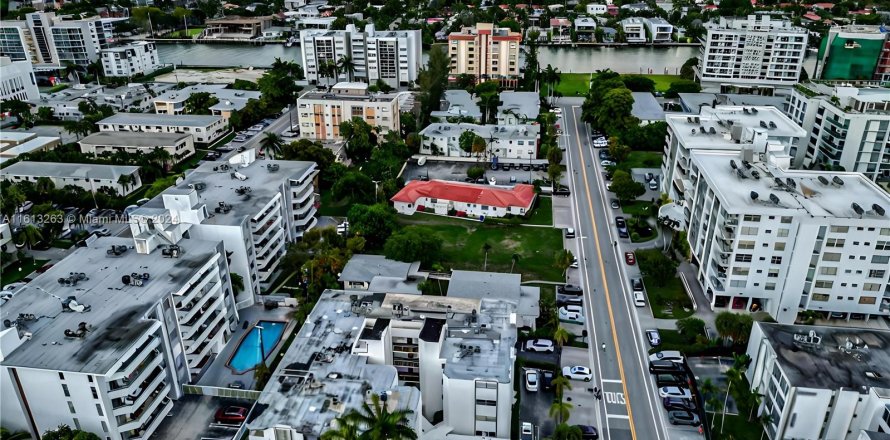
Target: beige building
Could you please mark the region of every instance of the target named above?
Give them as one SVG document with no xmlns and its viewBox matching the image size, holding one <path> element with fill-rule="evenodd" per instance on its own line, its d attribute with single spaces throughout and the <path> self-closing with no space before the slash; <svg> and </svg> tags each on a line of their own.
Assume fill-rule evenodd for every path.
<svg viewBox="0 0 890 440">
<path fill-rule="evenodd" d="M 78 141 L 82 153 L 101 156 L 119 151 L 125 151 L 132 154 L 147 154 L 156 148 L 161 148 L 167 151 L 177 163 L 191 156 L 195 153 L 193 137 L 190 133 L 153 133 L 149 135 L 144 133 L 123 131 L 104 131 L 91 134 Z"/>
<path fill-rule="evenodd" d="M 464 28 L 459 32 L 452 33 L 448 36 L 449 54 L 451 61 L 450 81 L 456 79 L 458 75 L 467 74 L 476 76 L 479 81 L 494 79 L 499 80 L 505 87 L 515 87 L 518 81 L 520 64 L 519 60 L 520 46 L 522 35 L 507 28 L 495 28 L 492 23 L 477 23 L 476 28 Z"/>
<path fill-rule="evenodd" d="M 398 130 L 400 125 L 398 100 L 396 94 L 368 93 L 368 84 L 343 82 L 333 86 L 330 93 L 319 91 L 310 91 L 302 95 L 297 102 L 299 115 L 298 120 L 301 136 L 308 139 L 334 141 L 342 140 L 340 133 L 340 124 L 355 117 L 361 118 L 373 127 L 379 127 L 381 135 L 389 131 Z"/>
</svg>

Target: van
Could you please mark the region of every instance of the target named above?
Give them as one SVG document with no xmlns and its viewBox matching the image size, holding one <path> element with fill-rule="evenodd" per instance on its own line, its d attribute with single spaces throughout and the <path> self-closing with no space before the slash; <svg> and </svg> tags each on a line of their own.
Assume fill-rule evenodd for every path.
<svg viewBox="0 0 890 440">
<path fill-rule="evenodd" d="M 649 372 L 661 374 L 662 373 L 671 373 L 675 374 L 684 373 L 683 369 L 681 365 L 670 361 L 657 360 L 649 362 Z"/>
</svg>

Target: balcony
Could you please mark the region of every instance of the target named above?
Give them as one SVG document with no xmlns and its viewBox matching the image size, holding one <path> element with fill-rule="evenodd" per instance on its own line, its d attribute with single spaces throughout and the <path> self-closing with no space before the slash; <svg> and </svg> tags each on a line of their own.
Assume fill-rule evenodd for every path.
<svg viewBox="0 0 890 440">
<path fill-rule="evenodd" d="M 136 372 L 130 376 L 121 379 L 117 381 L 109 382 L 110 391 L 108 393 L 109 398 L 113 399 L 122 398 L 130 394 L 134 391 L 136 385 L 142 383 L 150 377 L 155 369 L 161 366 L 163 359 L 159 350 L 155 350 L 156 356 L 144 362 Z"/>
<path fill-rule="evenodd" d="M 168 397 L 164 397 L 162 406 L 160 406 L 153 412 L 151 414 L 142 426 L 124 433 L 124 438 L 131 440 L 140 440 L 147 439 L 151 436 L 173 407 L 173 401 Z"/>
<path fill-rule="evenodd" d="M 252 233 L 256 240 L 262 240 L 270 229 L 274 230 L 276 228 L 280 226 L 282 218 L 283 217 L 279 215 L 272 219 L 269 220 L 259 228 Z"/>
<path fill-rule="evenodd" d="M 200 326 L 199 329 L 200 333 L 196 333 L 196 336 L 184 341 L 187 349 L 197 341 L 203 341 L 207 340 L 214 330 L 225 317 L 225 316 L 220 310 L 216 310 L 207 321 L 207 323 Z"/>
<path fill-rule="evenodd" d="M 205 311 L 210 310 L 212 311 L 209 313 L 203 313 L 194 320 L 194 322 L 187 325 L 183 325 L 182 336 L 185 340 L 184 342 L 192 341 L 196 340 L 195 333 L 203 331 L 208 323 L 212 323 L 216 313 L 221 313 L 224 297 L 221 295 L 215 295 L 213 303 L 204 308 Z"/>
<path fill-rule="evenodd" d="M 271 249 L 278 248 L 283 242 L 284 228 L 279 228 L 276 233 L 255 245 L 255 252 L 259 259 L 263 259 L 269 254 Z"/>
<path fill-rule="evenodd" d="M 157 368 L 147 381 L 142 382 L 134 389 L 132 393 L 121 399 L 116 399 L 112 401 L 113 413 L 116 416 L 122 416 L 132 413 L 133 409 L 141 407 L 152 394 L 147 390 L 156 390 L 160 384 L 164 383 L 165 375 L 163 369 Z"/>
<path fill-rule="evenodd" d="M 221 283 L 214 283 L 213 288 L 209 289 L 194 305 L 187 313 L 177 312 L 179 313 L 178 321 L 185 326 L 190 326 L 195 324 L 198 311 L 202 312 L 206 311 L 208 307 L 204 307 L 210 299 L 218 297 L 216 294 L 221 290 Z"/>
<path fill-rule="evenodd" d="M 157 397 L 161 395 L 164 397 L 154 399 L 150 399 L 138 409 L 132 413 L 130 417 L 122 416 L 118 417 L 120 431 L 129 431 L 140 427 L 146 425 L 149 420 L 156 409 L 163 404 L 172 403 L 167 395 L 170 390 L 170 385 L 162 381 L 159 387 L 151 393 L 150 397 Z"/>
<path fill-rule="evenodd" d="M 203 343 L 196 347 L 196 353 L 187 353 L 188 365 L 189 370 L 197 368 L 210 353 L 211 349 L 214 345 L 212 342 L 217 334 L 224 326 L 224 320 L 212 331 L 210 335 Z"/>
<path fill-rule="evenodd" d="M 177 301 L 176 306 L 177 309 L 189 304 L 195 297 L 200 292 L 209 284 L 218 280 L 219 272 L 219 267 L 215 265 L 210 268 L 210 269 L 203 273 L 200 279 L 194 283 L 190 283 L 189 287 L 184 292 Z"/>
<path fill-rule="evenodd" d="M 155 349 L 158 349 L 160 343 L 159 339 L 156 335 L 152 334 L 146 342 L 136 350 L 133 356 L 127 361 L 123 363 L 117 373 L 116 373 L 110 377 L 110 381 L 117 381 L 129 376 L 135 370 L 134 366 L 141 365 L 145 361 L 148 356 L 156 353 Z"/>
</svg>

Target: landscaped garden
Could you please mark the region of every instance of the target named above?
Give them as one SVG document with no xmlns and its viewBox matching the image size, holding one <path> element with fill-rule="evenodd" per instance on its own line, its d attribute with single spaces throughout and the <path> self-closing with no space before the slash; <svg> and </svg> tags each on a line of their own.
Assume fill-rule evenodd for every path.
<svg viewBox="0 0 890 440">
<path fill-rule="evenodd" d="M 688 317 L 694 312 L 691 301 L 687 294 L 683 285 L 676 272 L 677 263 L 657 249 L 642 249 L 635 252 L 636 257 L 642 273 L 645 286 L 654 317 L 666 319 L 678 319 Z"/>
</svg>

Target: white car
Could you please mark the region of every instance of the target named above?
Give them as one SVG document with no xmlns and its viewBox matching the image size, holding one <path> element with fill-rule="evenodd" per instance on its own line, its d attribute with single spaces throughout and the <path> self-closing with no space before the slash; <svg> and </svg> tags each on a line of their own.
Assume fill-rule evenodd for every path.
<svg viewBox="0 0 890 440">
<path fill-rule="evenodd" d="M 553 341 L 546 339 L 535 339 L 525 342 L 525 350 L 529 352 L 545 352 L 550 353 L 554 352 L 555 348 Z"/>
<path fill-rule="evenodd" d="M 558 107 L 551 109 L 552 112 L 558 115 L 561 115 L 562 113 L 562 109 Z"/>
<path fill-rule="evenodd" d="M 610 160 L 604 160 L 600 162 L 602 166 L 605 167 L 615 166 L 616 164 L 616 163 Z"/>
<path fill-rule="evenodd" d="M 538 381 L 539 376 L 536 370 L 531 369 L 525 371 L 525 386 L 528 392 L 534 392 L 538 391 L 539 386 Z"/>
<path fill-rule="evenodd" d="M 574 258 L 572 263 L 570 265 L 571 268 L 579 268 L 579 262 L 577 258 Z"/>
<path fill-rule="evenodd" d="M 579 323 L 584 323 L 584 319 L 583 310 L 581 306 L 577 305 L 566 305 L 558 309 L 558 314 L 559 320 L 568 322 Z"/>
<path fill-rule="evenodd" d="M 673 350 L 666 350 L 651 354 L 649 357 L 649 361 L 669 361 L 679 363 L 685 362 L 685 358 L 681 352 Z"/>
<path fill-rule="evenodd" d="M 533 440 L 534 436 L 534 428 L 532 424 L 528 422 L 523 422 L 521 426 L 520 440 Z"/>
<path fill-rule="evenodd" d="M 591 370 L 587 367 L 581 366 L 567 366 L 562 368 L 562 375 L 569 379 L 578 380 L 582 380 L 588 382 L 592 380 L 592 374 Z"/>
<path fill-rule="evenodd" d="M 673 398 L 688 399 L 692 399 L 692 395 L 689 389 L 681 387 L 672 386 L 665 387 L 659 388 L 659 396 L 663 398 L 667 398 L 668 397 Z"/>
<path fill-rule="evenodd" d="M 497 179 L 494 177 L 490 177 L 488 180 L 489 184 L 492 185 L 496 185 L 497 183 Z"/>
<path fill-rule="evenodd" d="M 645 307 L 646 305 L 645 297 L 643 293 L 638 291 L 633 293 L 634 306 L 639 307 Z"/>
</svg>

